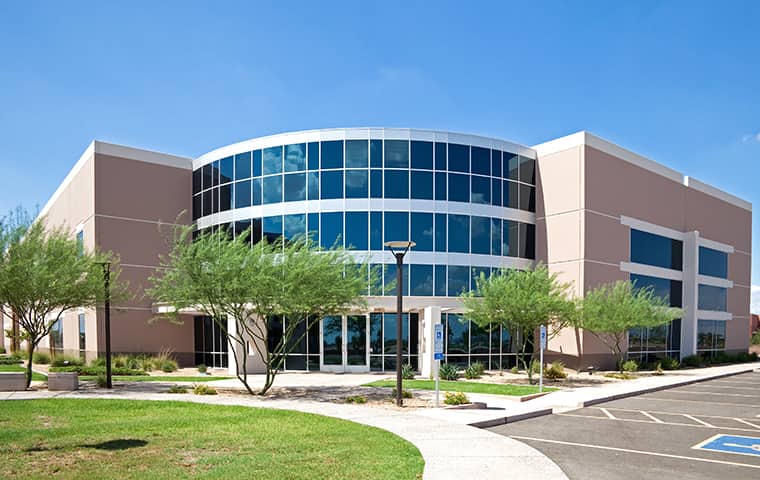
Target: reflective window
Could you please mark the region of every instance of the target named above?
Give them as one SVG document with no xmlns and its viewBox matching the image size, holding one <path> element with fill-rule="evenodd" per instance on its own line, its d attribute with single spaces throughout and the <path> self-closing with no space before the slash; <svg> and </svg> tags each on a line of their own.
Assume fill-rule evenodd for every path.
<svg viewBox="0 0 760 480">
<path fill-rule="evenodd" d="M 466 145 L 448 143 L 448 170 L 458 172 L 469 173 L 470 169 L 470 147 Z"/>
<path fill-rule="evenodd" d="M 393 241 L 400 241 L 409 240 L 409 214 L 406 212 L 384 212 L 384 218 L 385 222 L 384 231 L 384 242 Z"/>
<path fill-rule="evenodd" d="M 385 188 L 385 198 L 409 198 L 409 188 L 408 184 L 409 180 L 408 175 L 409 172 L 405 170 L 384 170 L 385 178 L 384 182 Z M 386 144 L 386 160 L 388 153 Z"/>
<path fill-rule="evenodd" d="M 306 173 L 299 173 L 297 174 L 289 174 L 284 176 L 284 201 L 299 201 L 306 200 Z"/>
<path fill-rule="evenodd" d="M 678 281 L 636 274 L 630 274 L 630 280 L 636 288 L 651 288 L 655 295 L 665 300 L 672 307 L 682 307 L 682 282 Z"/>
<path fill-rule="evenodd" d="M 198 194 L 193 197 L 193 221 L 197 220 L 199 218 L 203 215 L 202 212 L 202 195 Z"/>
<path fill-rule="evenodd" d="M 490 218 L 487 217 L 471 216 L 471 228 L 472 236 L 471 240 L 472 244 L 471 249 L 471 253 L 476 254 L 490 254 L 491 243 Z"/>
<path fill-rule="evenodd" d="M 248 230 L 248 242 L 250 243 L 251 239 L 250 236 L 251 220 L 240 220 L 235 222 L 234 227 L 234 234 L 235 238 L 240 238 Z"/>
<path fill-rule="evenodd" d="M 346 190 L 346 198 L 368 198 L 369 187 L 368 182 L 368 170 L 346 170 L 345 184 Z"/>
<path fill-rule="evenodd" d="M 471 178 L 471 203 L 487 204 L 491 204 L 491 183 L 490 179 L 491 178 L 473 175 Z"/>
<path fill-rule="evenodd" d="M 448 201 L 469 202 L 470 200 L 470 184 L 468 175 L 454 174 L 448 174 Z"/>
<path fill-rule="evenodd" d="M 487 175 L 491 175 L 491 167 L 490 150 L 482 147 L 472 146 L 471 149 L 471 170 L 473 174 Z"/>
<path fill-rule="evenodd" d="M 247 180 L 243 181 L 235 182 L 234 197 L 234 202 L 235 208 L 243 208 L 247 207 L 251 205 L 251 180 Z"/>
<path fill-rule="evenodd" d="M 193 172 L 193 194 L 196 194 L 202 191 L 202 168 L 199 168 Z"/>
<path fill-rule="evenodd" d="M 376 169 L 372 169 L 370 172 L 370 194 L 371 198 L 382 198 L 383 190 L 383 174 L 382 170 Z"/>
<path fill-rule="evenodd" d="M 218 187 L 214 188 L 209 192 L 211 196 L 211 212 L 214 213 L 218 213 L 219 211 L 219 191 Z"/>
<path fill-rule="evenodd" d="M 275 241 L 282 236 L 283 232 L 283 223 L 282 216 L 274 216 L 270 217 L 263 217 L 263 234 L 270 243 Z"/>
<path fill-rule="evenodd" d="M 443 172 L 435 172 L 435 200 L 447 200 L 447 174 Z"/>
<path fill-rule="evenodd" d="M 513 153 L 507 152 L 503 152 L 503 159 L 502 161 L 504 178 L 508 178 L 512 180 L 519 180 L 519 166 L 518 155 Z"/>
<path fill-rule="evenodd" d="M 630 232 L 630 256 L 631 262 L 656 266 L 669 269 L 682 270 L 682 243 L 681 241 L 638 230 L 632 228 Z"/>
<path fill-rule="evenodd" d="M 219 187 L 219 211 L 226 211 L 232 208 L 231 202 L 232 202 L 232 184 L 227 184 Z"/>
<path fill-rule="evenodd" d="M 307 213 L 307 230 L 310 240 L 318 244 L 319 242 L 319 213 Z"/>
<path fill-rule="evenodd" d="M 302 171 L 306 170 L 306 144 L 300 144 L 285 145 L 285 172 L 291 172 Z"/>
<path fill-rule="evenodd" d="M 336 245 L 339 246 L 343 246 L 343 214 L 340 212 L 332 212 L 328 213 L 321 213 L 320 238 L 320 243 L 321 247 L 326 249 L 331 248 Z"/>
<path fill-rule="evenodd" d="M 319 171 L 309 171 L 307 176 L 308 188 L 308 200 L 318 200 L 320 197 L 319 193 L 320 191 L 319 187 L 320 175 Z"/>
<path fill-rule="evenodd" d="M 252 205 L 262 205 L 262 178 L 256 178 L 252 180 Z"/>
<path fill-rule="evenodd" d="M 491 221 L 491 255 L 495 255 L 498 256 L 502 255 L 502 219 L 492 218 Z"/>
<path fill-rule="evenodd" d="M 411 198 L 416 199 L 433 199 L 433 173 L 426 171 L 411 171 Z"/>
<path fill-rule="evenodd" d="M 211 174 L 212 178 L 212 182 L 211 183 L 212 187 L 215 187 L 219 185 L 219 160 L 212 162 Z"/>
<path fill-rule="evenodd" d="M 726 321 L 714 320 L 706 320 L 698 319 L 697 346 L 697 350 L 700 351 L 721 350 L 725 350 L 726 325 Z"/>
<path fill-rule="evenodd" d="M 417 296 L 433 296 L 433 265 L 422 265 L 412 264 L 410 267 L 410 294 Z"/>
<path fill-rule="evenodd" d="M 210 188 L 212 185 L 212 164 L 207 164 L 202 167 L 202 187 L 204 190 Z"/>
<path fill-rule="evenodd" d="M 519 258 L 535 259 L 535 225 L 529 224 L 519 223 Z"/>
<path fill-rule="evenodd" d="M 435 143 L 435 170 L 446 171 L 447 169 L 447 143 Z"/>
<path fill-rule="evenodd" d="M 395 263 L 393 264 L 384 264 L 384 295 L 389 296 L 397 294 L 397 268 Z M 402 280 L 402 295 L 409 295 L 409 268 L 404 268 L 402 272 L 403 279 Z"/>
<path fill-rule="evenodd" d="M 727 278 L 728 260 L 728 254 L 720 251 L 700 246 L 699 249 L 699 274 L 722 278 Z"/>
<path fill-rule="evenodd" d="M 241 180 L 246 179 L 251 177 L 251 152 L 246 152 L 244 153 L 236 154 L 234 158 L 235 160 L 235 180 Z"/>
<path fill-rule="evenodd" d="M 699 284 L 698 289 L 698 310 L 723 311 L 727 311 L 727 288 L 719 287 L 709 285 Z"/>
<path fill-rule="evenodd" d="M 253 244 L 255 244 L 262 240 L 263 236 L 263 222 L 261 218 L 256 218 L 251 220 L 251 240 Z"/>
<path fill-rule="evenodd" d="M 503 206 L 510 208 L 517 209 L 519 205 L 518 204 L 518 183 L 505 180 L 503 183 L 503 187 L 502 202 Z"/>
<path fill-rule="evenodd" d="M 411 235 L 410 240 L 416 242 L 415 251 L 433 251 L 433 213 L 423 213 L 413 212 L 411 215 Z"/>
<path fill-rule="evenodd" d="M 465 253 L 469 253 L 470 227 L 469 217 L 465 215 L 450 214 L 448 217 L 448 234 L 448 252 Z"/>
<path fill-rule="evenodd" d="M 424 141 L 411 141 L 411 168 L 417 169 L 433 170 L 433 143 Z"/>
<path fill-rule="evenodd" d="M 258 177 L 262 176 L 262 150 L 256 150 L 252 152 L 252 174 L 254 177 Z"/>
<path fill-rule="evenodd" d="M 497 206 L 502 206 L 502 180 L 494 177 L 491 181 L 491 204 Z"/>
<path fill-rule="evenodd" d="M 383 144 L 382 140 L 370 140 L 370 166 L 373 168 L 382 168 L 383 164 Z"/>
<path fill-rule="evenodd" d="M 369 227 L 368 212 L 345 212 L 346 236 L 345 242 L 347 248 L 352 248 L 358 250 L 369 250 L 369 244 L 368 237 Z"/>
<path fill-rule="evenodd" d="M 230 183 L 233 179 L 233 174 L 234 164 L 233 157 L 227 157 L 220 160 L 220 184 Z"/>
<path fill-rule="evenodd" d="M 536 160 L 521 156 L 519 158 L 519 171 L 520 181 L 526 183 L 533 185 L 535 185 L 535 161 Z"/>
<path fill-rule="evenodd" d="M 307 147 L 308 165 L 308 170 L 319 170 L 319 142 L 310 142 Z"/>
<path fill-rule="evenodd" d="M 297 236 L 303 237 L 306 233 L 306 214 L 293 214 L 284 216 L 284 236 L 288 239 L 293 239 Z"/>
<path fill-rule="evenodd" d="M 503 220 L 502 225 L 502 256 L 518 257 L 518 221 Z"/>
<path fill-rule="evenodd" d="M 378 211 L 370 212 L 370 250 L 384 250 L 383 243 L 383 213 Z"/>
<path fill-rule="evenodd" d="M 211 215 L 212 211 L 212 191 L 208 190 L 201 195 L 202 199 L 202 212 L 201 216 Z"/>
<path fill-rule="evenodd" d="M 491 175 L 495 177 L 501 177 L 502 173 L 502 158 L 501 151 L 497 150 L 491 150 Z"/>
<path fill-rule="evenodd" d="M 321 199 L 334 199 L 343 198 L 343 170 L 334 170 L 332 171 L 321 171 Z"/>
<path fill-rule="evenodd" d="M 458 296 L 463 292 L 469 290 L 470 278 L 470 270 L 468 266 L 464 266 L 448 265 L 448 296 Z"/>
<path fill-rule="evenodd" d="M 282 175 L 275 175 L 277 176 L 264 177 L 263 182 L 263 194 L 264 204 L 278 203 L 283 201 L 283 188 L 282 184 L 283 180 Z"/>
<path fill-rule="evenodd" d="M 435 265 L 434 272 L 435 277 L 434 280 L 434 292 L 435 296 L 447 296 L 447 289 L 446 284 L 447 276 L 446 265 Z"/>
<path fill-rule="evenodd" d="M 368 140 L 346 140 L 346 168 L 367 168 L 369 163 Z"/>
<path fill-rule="evenodd" d="M 325 141 L 321 143 L 321 169 L 328 169 L 343 168 L 343 141 Z"/>
<path fill-rule="evenodd" d="M 386 168 L 402 168 L 406 169 L 409 168 L 409 142 L 405 140 L 385 140 L 385 161 L 384 163 Z"/>
<path fill-rule="evenodd" d="M 435 213 L 435 251 L 442 252 L 446 252 L 447 238 L 447 215 L 445 214 Z"/>
<path fill-rule="evenodd" d="M 482 267 L 473 266 L 471 269 L 471 277 L 470 290 L 476 290 L 476 281 L 482 276 L 486 278 L 490 276 L 490 267 Z"/>
<path fill-rule="evenodd" d="M 519 209 L 531 212 L 535 212 L 535 187 L 530 186 L 522 184 L 519 184 L 520 191 L 519 198 Z"/>
<path fill-rule="evenodd" d="M 282 172 L 282 146 L 277 146 L 264 149 L 263 152 L 263 175 L 277 174 Z"/>
</svg>

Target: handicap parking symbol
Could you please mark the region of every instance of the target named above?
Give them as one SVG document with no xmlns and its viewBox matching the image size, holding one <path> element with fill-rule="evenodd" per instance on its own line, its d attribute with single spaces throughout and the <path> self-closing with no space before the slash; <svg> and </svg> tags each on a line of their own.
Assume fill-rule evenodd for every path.
<svg viewBox="0 0 760 480">
<path fill-rule="evenodd" d="M 747 455 L 756 456 L 760 457 L 760 438 L 756 437 L 740 436 L 718 434 L 692 447 L 693 449 Z"/>
</svg>

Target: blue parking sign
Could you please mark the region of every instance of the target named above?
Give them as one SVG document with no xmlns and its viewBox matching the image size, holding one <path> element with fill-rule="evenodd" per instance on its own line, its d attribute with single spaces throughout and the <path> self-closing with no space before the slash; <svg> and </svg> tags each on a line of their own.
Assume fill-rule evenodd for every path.
<svg viewBox="0 0 760 480">
<path fill-rule="evenodd" d="M 747 455 L 760 457 L 760 438 L 756 437 L 741 436 L 718 434 L 692 447 L 693 449 L 713 451 L 725 453 L 729 453 Z"/>
</svg>

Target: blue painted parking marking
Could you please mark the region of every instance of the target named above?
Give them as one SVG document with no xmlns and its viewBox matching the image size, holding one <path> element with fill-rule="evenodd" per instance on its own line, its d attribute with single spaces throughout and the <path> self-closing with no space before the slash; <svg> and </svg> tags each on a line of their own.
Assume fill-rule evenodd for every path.
<svg viewBox="0 0 760 480">
<path fill-rule="evenodd" d="M 726 453 L 740 454 L 760 457 L 760 437 L 754 437 L 718 434 L 692 447 L 693 449 L 704 450 Z"/>
</svg>

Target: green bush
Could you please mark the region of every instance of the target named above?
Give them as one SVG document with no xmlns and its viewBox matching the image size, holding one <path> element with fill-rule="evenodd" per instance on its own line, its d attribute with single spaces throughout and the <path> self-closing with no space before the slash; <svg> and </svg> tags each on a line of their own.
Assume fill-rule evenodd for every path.
<svg viewBox="0 0 760 480">
<path fill-rule="evenodd" d="M 57 355 L 52 358 L 51 365 L 52 367 L 73 366 L 82 366 L 84 363 L 80 357 L 76 357 L 64 355 Z"/>
<path fill-rule="evenodd" d="M 195 384 L 193 387 L 193 393 L 196 395 L 217 395 L 218 393 L 216 389 L 212 387 L 205 384 Z"/>
<path fill-rule="evenodd" d="M 624 380 L 629 380 L 635 378 L 634 376 L 627 372 L 621 373 L 615 372 L 613 373 L 607 373 L 603 376 L 610 378 L 614 378 Z"/>
<path fill-rule="evenodd" d="M 751 337 L 751 344 L 754 345 L 760 345 L 760 330 L 758 330 L 754 332 Z"/>
<path fill-rule="evenodd" d="M 681 359 L 681 365 L 687 367 L 700 367 L 703 362 L 701 357 L 697 355 L 691 355 Z"/>
<path fill-rule="evenodd" d="M 6 353 L 6 350 L 4 346 L 0 346 L 0 355 Z"/>
<path fill-rule="evenodd" d="M 12 356 L 0 356 L 0 365 L 16 365 L 22 363 L 22 361 L 20 358 Z"/>
<path fill-rule="evenodd" d="M 186 394 L 188 390 L 187 387 L 178 385 L 172 385 L 167 392 L 167 393 L 176 394 Z"/>
<path fill-rule="evenodd" d="M 61 367 L 51 367 L 50 372 L 75 372 L 82 376 L 92 376 L 105 375 L 105 367 L 70 366 L 65 366 Z M 146 372 L 141 370 L 136 370 L 124 368 L 114 368 L 112 370 L 112 375 L 119 376 L 139 376 L 146 375 Z"/>
<path fill-rule="evenodd" d="M 465 393 L 459 392 L 445 392 L 444 397 L 444 404 L 449 405 L 458 405 L 467 404 L 471 402 Z"/>
<path fill-rule="evenodd" d="M 366 404 L 368 400 L 366 396 L 358 395 L 356 396 L 350 396 L 345 398 L 345 403 L 354 404 Z"/>
<path fill-rule="evenodd" d="M 89 367 L 105 367 L 106 362 L 104 357 L 97 357 L 90 361 Z"/>
<path fill-rule="evenodd" d="M 511 373 L 514 374 L 518 374 L 519 372 L 519 368 L 517 366 L 513 366 L 510 370 Z"/>
<path fill-rule="evenodd" d="M 49 364 L 51 360 L 51 356 L 48 353 L 44 352 L 38 352 L 40 351 L 33 353 L 33 363 L 42 365 Z"/>
<path fill-rule="evenodd" d="M 477 372 L 478 376 L 482 376 L 485 372 L 485 366 L 483 362 L 479 361 L 475 361 L 470 364 L 471 369 L 472 368 Z"/>
<path fill-rule="evenodd" d="M 664 375 L 664 371 L 663 370 L 662 365 L 659 361 L 655 366 L 653 373 L 653 375 L 659 376 Z"/>
<path fill-rule="evenodd" d="M 638 363 L 634 360 L 628 360 L 622 364 L 622 370 L 625 372 L 629 372 L 629 373 L 638 371 L 639 367 Z"/>
<path fill-rule="evenodd" d="M 467 379 L 475 379 L 480 378 L 480 376 L 476 368 L 475 368 L 471 365 L 464 370 L 464 377 Z"/>
<path fill-rule="evenodd" d="M 207 367 L 205 364 L 200 364 L 196 367 L 198 371 L 198 372 L 203 374 L 207 373 L 208 368 Z"/>
<path fill-rule="evenodd" d="M 540 363 L 537 359 L 533 359 L 530 363 L 530 367 L 531 371 L 532 374 L 536 375 L 540 373 Z"/>
<path fill-rule="evenodd" d="M 447 363 L 440 365 L 439 371 L 439 375 L 442 380 L 455 381 L 459 378 L 459 374 L 457 368 L 452 364 Z"/>
<path fill-rule="evenodd" d="M 104 374 L 98 374 L 96 380 L 96 385 L 100 388 L 106 388 L 107 386 L 107 376 Z"/>
<path fill-rule="evenodd" d="M 402 379 L 407 380 L 413 380 L 415 376 L 416 373 L 413 367 L 409 364 L 403 364 L 402 367 L 401 371 Z"/>
<path fill-rule="evenodd" d="M 129 358 L 127 355 L 115 355 L 117 356 L 112 356 L 112 367 L 123 368 L 128 368 Z"/>
<path fill-rule="evenodd" d="M 402 398 L 409 399 L 413 398 L 413 395 L 411 391 L 404 389 L 402 389 Z M 397 391 L 394 387 L 392 390 L 391 397 L 394 398 L 396 397 L 396 393 Z"/>
<path fill-rule="evenodd" d="M 166 373 L 169 373 L 174 372 L 178 369 L 178 365 L 176 361 L 172 359 L 164 359 L 163 361 L 162 359 L 160 366 L 160 370 Z"/>
<path fill-rule="evenodd" d="M 659 364 L 663 370 L 676 370 L 680 367 L 680 363 L 677 359 L 670 357 L 664 357 L 659 363 Z"/>
<path fill-rule="evenodd" d="M 545 367 L 547 368 L 544 371 L 544 377 L 548 379 L 562 379 L 567 378 L 567 374 L 564 369 L 564 364 L 559 361 L 555 361 Z"/>
</svg>

